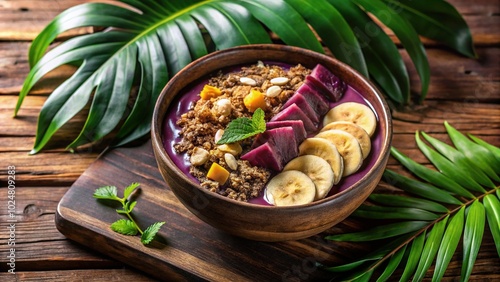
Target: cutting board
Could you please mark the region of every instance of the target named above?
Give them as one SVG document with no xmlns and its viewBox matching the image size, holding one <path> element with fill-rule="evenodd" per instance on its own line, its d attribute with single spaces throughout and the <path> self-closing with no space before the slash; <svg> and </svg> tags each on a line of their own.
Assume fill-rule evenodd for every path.
<svg viewBox="0 0 500 282">
<path fill-rule="evenodd" d="M 56 225 L 60 232 L 70 239 L 145 272 L 161 280 L 260 281 L 316 281 L 331 278 L 332 274 L 318 268 L 315 264 L 336 265 L 346 261 L 366 251 L 358 245 L 328 241 L 323 238 L 330 233 L 354 230 L 361 223 L 349 219 L 321 234 L 303 240 L 272 243 L 257 242 L 236 237 L 223 233 L 200 220 L 188 211 L 178 200 L 163 180 L 157 168 L 150 141 L 138 147 L 114 149 L 100 156 L 72 186 L 59 203 L 56 215 Z M 144 228 L 157 221 L 165 221 L 159 232 L 156 240 L 148 246 L 141 245 L 139 236 L 126 236 L 113 232 L 109 227 L 111 223 L 123 217 L 115 212 L 116 207 L 111 207 L 108 203 L 96 200 L 92 195 L 95 189 L 102 186 L 111 185 L 118 187 L 118 196 L 123 195 L 123 189 L 133 182 L 140 182 L 140 188 L 136 196 L 137 204 L 133 213 L 140 227 Z"/>
</svg>

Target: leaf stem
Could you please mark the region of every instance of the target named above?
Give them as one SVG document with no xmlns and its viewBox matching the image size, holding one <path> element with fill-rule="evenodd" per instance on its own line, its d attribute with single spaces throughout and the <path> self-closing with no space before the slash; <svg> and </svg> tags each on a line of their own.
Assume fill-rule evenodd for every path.
<svg viewBox="0 0 500 282">
<path fill-rule="evenodd" d="M 125 214 L 130 220 L 141 235 L 144 233 L 142 229 L 141 229 L 133 218 L 130 211 L 127 206 L 128 201 L 125 197 L 123 198 L 118 198 L 119 202 L 122 204 L 123 210 L 124 211 L 123 214 Z"/>
</svg>

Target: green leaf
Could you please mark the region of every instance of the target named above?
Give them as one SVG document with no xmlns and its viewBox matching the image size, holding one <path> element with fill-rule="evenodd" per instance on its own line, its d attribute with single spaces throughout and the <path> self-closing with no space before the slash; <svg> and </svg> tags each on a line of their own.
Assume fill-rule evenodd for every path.
<svg viewBox="0 0 500 282">
<path fill-rule="evenodd" d="M 487 219 L 489 226 L 491 232 L 496 246 L 497 252 L 500 258 L 500 203 L 499 199 L 495 196 L 491 194 L 485 196 L 483 202 L 486 212 Z"/>
<path fill-rule="evenodd" d="M 467 176 L 467 172 L 460 167 L 455 165 L 450 161 L 446 158 L 435 151 L 425 144 L 420 138 L 418 130 L 415 135 L 416 142 L 418 146 L 423 153 L 436 167 L 439 170 L 445 175 L 459 183 L 464 187 L 460 193 L 461 194 L 467 194 L 466 188 L 479 192 L 487 192 L 484 188 L 472 179 Z"/>
<path fill-rule="evenodd" d="M 149 244 L 154 238 L 161 227 L 161 226 L 165 224 L 165 222 L 156 222 L 148 227 L 143 233 L 141 237 L 141 242 L 145 245 Z"/>
<path fill-rule="evenodd" d="M 439 216 L 431 212 L 424 210 L 416 208 L 393 207 L 375 206 L 362 205 L 351 215 L 358 217 L 376 219 L 398 219 L 421 220 L 426 220 L 430 221 L 439 218 Z"/>
<path fill-rule="evenodd" d="M 392 156 L 396 158 L 402 164 L 413 173 L 423 179 L 446 190 L 457 194 L 470 199 L 475 197 L 474 195 L 462 187 L 456 182 L 450 178 L 436 171 L 426 167 L 414 161 L 393 147 L 391 147 L 391 152 Z"/>
<path fill-rule="evenodd" d="M 452 257 L 455 252 L 461 237 L 463 231 L 464 225 L 464 216 L 465 206 L 461 206 L 463 207 L 453 216 L 448 225 L 445 232 L 440 246 L 438 252 L 436 260 L 436 264 L 432 280 L 435 281 L 441 281 Z"/>
<path fill-rule="evenodd" d="M 286 0 L 286 2 L 296 9 L 312 27 L 323 40 L 323 42 L 330 50 L 336 58 L 348 64 L 368 78 L 368 71 L 362 51 L 359 43 L 351 28 L 342 15 L 337 9 L 326 1 L 314 1 L 292 0 Z"/>
<path fill-rule="evenodd" d="M 95 190 L 93 197 L 99 199 L 115 200 L 119 200 L 119 198 L 117 196 L 117 188 L 114 186 L 104 186 Z"/>
<path fill-rule="evenodd" d="M 405 253 L 406 249 L 406 244 L 404 247 L 399 250 L 393 255 L 391 257 L 386 267 L 383 272 L 379 277 L 376 282 L 381 281 L 385 281 L 389 278 L 390 278 L 399 265 Z"/>
<path fill-rule="evenodd" d="M 496 181 L 500 181 L 500 177 L 498 175 L 498 171 L 492 168 L 500 168 L 500 162 L 489 150 L 482 146 L 472 141 L 450 125 L 448 122 L 445 122 L 445 126 L 450 137 L 455 147 L 470 159 L 474 161 L 475 165 L 482 170 L 491 178 Z"/>
<path fill-rule="evenodd" d="M 324 50 L 314 34 L 299 13 L 283 0 L 276 0 L 272 1 L 262 0 L 241 0 L 239 3 L 248 9 L 252 14 L 256 18 L 268 28 L 279 36 L 286 44 L 306 48 L 318 52 L 324 53 Z"/>
<path fill-rule="evenodd" d="M 424 277 L 431 264 L 435 257 L 440 245 L 446 225 L 449 216 L 447 216 L 435 224 L 429 234 L 424 245 L 422 252 L 413 280 L 417 281 L 421 281 Z"/>
<path fill-rule="evenodd" d="M 124 192 L 123 199 L 128 199 L 131 194 L 140 186 L 140 183 L 135 182 L 133 183 L 132 183 L 127 187 L 124 189 Z"/>
<path fill-rule="evenodd" d="M 380 85 L 387 97 L 400 106 L 405 104 L 409 101 L 410 89 L 410 85 L 408 73 L 405 64 L 397 47 L 388 35 L 362 10 L 357 5 L 350 1 L 341 1 L 329 0 L 330 3 L 335 6 L 352 28 L 354 34 L 358 40 L 363 53 L 370 77 Z"/>
<path fill-rule="evenodd" d="M 423 249 L 425 241 L 426 236 L 426 232 L 424 230 L 424 232 L 413 240 L 410 250 L 408 254 L 408 259 L 404 270 L 402 275 L 400 279 L 400 281 L 404 282 L 409 281 L 409 279 L 413 274 L 416 268 L 421 256 Z"/>
<path fill-rule="evenodd" d="M 475 52 L 472 37 L 465 21 L 451 4 L 445 1 L 435 1 L 429 0 L 425 1 L 399 0 L 383 0 L 389 5 L 399 12 L 405 18 L 409 21 L 418 33 L 428 38 L 439 41 L 461 53 L 466 56 L 473 57 L 477 56 Z"/>
<path fill-rule="evenodd" d="M 130 220 L 124 219 L 120 219 L 111 224 L 111 229 L 116 232 L 125 235 L 129 235 L 134 236 L 132 235 L 137 235 L 138 231 L 134 223 Z"/>
<path fill-rule="evenodd" d="M 405 222 L 400 222 L 383 225 L 375 227 L 365 231 L 360 232 L 331 235 L 324 238 L 335 241 L 346 241 L 359 242 L 372 241 L 382 239 L 389 238 L 413 232 L 421 229 L 426 227 L 430 223 L 426 221 L 407 221 Z"/>
<path fill-rule="evenodd" d="M 461 172 L 466 174 L 470 178 L 475 180 L 479 183 L 483 185 L 491 188 L 495 187 L 494 183 L 488 177 L 484 172 L 476 167 L 471 159 L 467 158 L 463 153 L 457 150 L 451 146 L 439 140 L 428 135 L 424 132 L 422 132 L 422 136 L 444 156 L 453 162 L 456 166 L 461 168 Z"/>
<path fill-rule="evenodd" d="M 435 186 L 406 177 L 399 174 L 391 170 L 387 169 L 384 172 L 383 177 L 385 181 L 405 191 L 425 198 L 439 202 L 458 205 L 463 204 L 459 200 L 452 196 L 447 192 L 439 189 Z"/>
<path fill-rule="evenodd" d="M 471 134 L 467 134 L 467 136 L 473 140 L 473 141 L 489 150 L 495 157 L 498 160 L 496 161 L 500 161 L 500 148 L 490 144 L 487 142 Z"/>
<path fill-rule="evenodd" d="M 266 126 L 264 118 L 265 113 L 262 109 L 258 108 L 253 114 L 251 119 L 245 117 L 241 117 L 233 120 L 229 123 L 223 134 L 221 138 L 216 144 L 225 144 L 240 141 L 253 136 L 257 134 L 262 133 L 266 130 Z"/>
<path fill-rule="evenodd" d="M 467 211 L 464 235 L 463 244 L 463 256 L 461 276 L 461 281 L 468 281 L 474 265 L 481 243 L 484 231 L 485 225 L 485 210 L 483 205 L 476 199 L 473 204 L 469 207 Z"/>
<path fill-rule="evenodd" d="M 361 6 L 380 20 L 384 24 L 392 30 L 402 43 L 409 55 L 416 69 L 421 81 L 421 92 L 420 101 L 424 101 L 428 90 L 430 79 L 430 68 L 423 45 L 420 40 L 417 33 L 411 24 L 390 7 L 379 0 L 351 0 Z"/>
<path fill-rule="evenodd" d="M 446 207 L 438 203 L 433 201 L 405 196 L 390 195 L 382 194 L 370 194 L 369 199 L 373 201 L 387 206 L 406 207 L 411 207 L 438 213 L 445 213 L 449 211 Z"/>
</svg>

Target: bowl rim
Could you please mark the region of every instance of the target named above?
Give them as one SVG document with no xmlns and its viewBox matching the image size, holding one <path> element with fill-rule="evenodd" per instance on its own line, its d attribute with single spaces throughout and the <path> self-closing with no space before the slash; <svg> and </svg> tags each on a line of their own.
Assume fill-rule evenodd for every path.
<svg viewBox="0 0 500 282">
<path fill-rule="evenodd" d="M 348 193 L 358 187 L 365 181 L 374 176 L 379 166 L 384 163 L 389 156 L 393 133 L 392 124 L 392 118 L 390 109 L 380 90 L 374 84 L 352 67 L 331 56 L 311 50 L 294 46 L 278 44 L 251 44 L 247 45 L 237 46 L 215 51 L 199 58 L 188 64 L 171 78 L 161 91 L 155 104 L 152 118 L 151 135 L 153 146 L 161 150 L 155 150 L 155 158 L 160 158 L 178 176 L 197 188 L 198 191 L 210 198 L 215 198 L 233 204 L 252 209 L 278 210 L 282 211 L 315 207 L 324 205 Z M 294 206 L 270 206 L 234 200 L 205 189 L 186 176 L 170 157 L 163 146 L 163 142 L 162 131 L 166 113 L 159 110 L 169 88 L 180 79 L 194 66 L 202 64 L 205 60 L 227 54 L 249 50 L 270 50 L 270 49 L 307 55 L 316 57 L 319 60 L 329 60 L 340 67 L 346 69 L 355 76 L 354 80 L 359 80 L 366 85 L 369 90 L 374 93 L 375 101 L 370 103 L 378 103 L 384 111 L 382 113 L 376 112 L 378 116 L 383 114 L 385 122 L 386 134 L 381 137 L 381 147 L 377 157 L 372 167 L 364 176 L 347 188 L 328 197 L 307 204 Z M 171 99 L 174 101 L 180 91 Z M 239 65 L 242 63 L 234 63 L 233 66 Z M 203 76 L 192 79 L 195 81 Z M 170 102 L 167 109 L 171 106 Z"/>
</svg>

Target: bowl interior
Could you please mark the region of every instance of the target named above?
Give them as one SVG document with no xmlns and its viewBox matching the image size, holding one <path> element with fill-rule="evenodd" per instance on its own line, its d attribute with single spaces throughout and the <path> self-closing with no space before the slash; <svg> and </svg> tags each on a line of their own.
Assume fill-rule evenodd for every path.
<svg viewBox="0 0 500 282">
<path fill-rule="evenodd" d="M 260 60 L 292 65 L 301 64 L 312 69 L 316 64 L 320 63 L 324 65 L 347 83 L 351 87 L 362 95 L 362 97 L 355 97 L 355 101 L 361 99 L 371 107 L 376 114 L 378 121 L 377 132 L 372 142 L 373 150 L 377 154 L 370 157 L 367 164 L 356 175 L 365 177 L 348 177 L 338 192 L 342 192 L 362 182 L 371 169 L 379 163 L 390 142 L 391 128 L 387 105 L 376 88 L 358 73 L 348 66 L 325 55 L 294 47 L 279 45 L 250 45 L 223 50 L 204 57 L 190 64 L 175 76 L 164 89 L 159 99 L 155 110 L 153 124 L 153 138 L 163 147 L 160 151 L 160 155 L 174 172 L 194 185 L 198 184 L 197 180 L 186 172 L 186 160 L 172 156 L 174 150 L 168 151 L 176 141 L 177 127 L 170 121 L 168 125 L 167 113 L 172 113 L 173 111 L 186 112 L 191 101 L 184 94 L 193 88 L 199 88 L 204 84 L 199 82 L 205 80 L 208 76 L 222 69 L 233 68 L 244 65 L 253 64 Z M 328 200 L 331 196 L 314 203 Z M 204 193 L 205 189 L 200 188 Z"/>
</svg>

